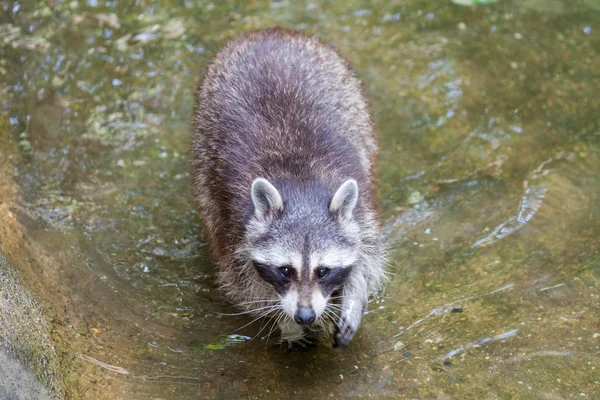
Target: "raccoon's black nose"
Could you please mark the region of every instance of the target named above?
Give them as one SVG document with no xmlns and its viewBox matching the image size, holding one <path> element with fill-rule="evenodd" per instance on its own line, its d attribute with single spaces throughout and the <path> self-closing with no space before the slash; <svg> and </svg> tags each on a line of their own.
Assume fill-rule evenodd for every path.
<svg viewBox="0 0 600 400">
<path fill-rule="evenodd" d="M 304 307 L 300 306 L 296 312 L 295 317 L 295 321 L 300 324 L 307 325 L 311 324 L 315 321 L 316 317 L 315 311 L 310 307 Z"/>
</svg>

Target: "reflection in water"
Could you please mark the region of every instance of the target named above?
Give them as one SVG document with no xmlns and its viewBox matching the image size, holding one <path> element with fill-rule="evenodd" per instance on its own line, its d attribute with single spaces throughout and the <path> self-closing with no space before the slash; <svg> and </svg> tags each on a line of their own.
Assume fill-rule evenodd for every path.
<svg viewBox="0 0 600 400">
<path fill-rule="evenodd" d="M 26 307 L 7 319 L 2 303 L 13 311 L 25 302 L 0 303 L 0 326 L 15 326 L 15 314 L 30 324 L 0 330 L 0 341 L 57 393 L 70 398 L 236 398 L 240 397 L 541 398 L 598 397 L 598 308 L 600 304 L 600 167 L 598 6 L 594 2 L 537 1 L 501 2 L 471 8 L 440 1 L 368 2 L 248 2 L 243 4 L 141 0 L 137 2 L 4 2 L 0 16 L 0 251 L 22 275 L 23 291 L 31 291 L 44 306 L 39 317 Z M 286 352 L 269 339 L 267 321 L 251 321 L 224 301 L 215 285 L 190 190 L 189 127 L 195 84 L 212 55 L 230 38 L 246 30 L 277 24 L 318 34 L 348 58 L 363 81 L 380 137 L 380 195 L 390 262 L 390 283 L 372 303 L 354 344 L 342 352 L 322 347 L 304 352 Z M 42 353 L 35 337 L 44 337 Z"/>
<path fill-rule="evenodd" d="M 489 234 L 483 238 L 476 241 L 472 246 L 474 248 L 489 245 L 504 238 L 522 228 L 525 224 L 531 220 L 541 206 L 545 195 L 548 190 L 544 184 L 529 186 L 530 182 L 534 182 L 548 175 L 552 171 L 546 167 L 553 162 L 565 159 L 574 161 L 574 154 L 567 152 L 561 152 L 556 156 L 551 158 L 543 162 L 529 174 L 529 179 L 524 182 L 525 186 L 525 193 L 521 200 L 521 206 L 518 214 L 498 226 Z"/>
<path fill-rule="evenodd" d="M 103 368 L 109 371 L 121 374 L 129 374 L 129 372 L 123 368 L 121 367 L 110 365 L 86 355 L 81 354 L 77 356 L 83 360 L 98 366 L 98 367 Z"/>
<path fill-rule="evenodd" d="M 525 188 L 525 194 L 521 201 L 521 207 L 518 215 L 501 224 L 497 227 L 488 235 L 483 238 L 476 241 L 472 247 L 475 248 L 481 246 L 489 245 L 515 232 L 524 226 L 528 222 L 529 222 L 542 204 L 542 201 L 547 190 L 544 186 L 533 186 Z"/>
<path fill-rule="evenodd" d="M 462 307 L 459 306 L 466 302 L 477 299 L 510 289 L 515 285 L 509 284 L 507 285 L 483 295 L 479 296 L 472 296 L 454 301 L 448 303 L 443 306 L 434 308 L 428 315 L 416 321 L 407 327 L 402 329 L 402 331 L 393 337 L 398 337 L 433 316 L 442 316 L 447 313 L 452 312 L 462 312 Z"/>
<path fill-rule="evenodd" d="M 473 347 L 479 347 L 489 342 L 505 339 L 509 338 L 517 334 L 518 330 L 519 329 L 516 329 L 491 337 L 482 338 L 466 344 L 466 345 L 457 349 L 451 351 L 444 355 L 441 360 L 444 361 L 464 352 L 465 351 Z"/>
</svg>

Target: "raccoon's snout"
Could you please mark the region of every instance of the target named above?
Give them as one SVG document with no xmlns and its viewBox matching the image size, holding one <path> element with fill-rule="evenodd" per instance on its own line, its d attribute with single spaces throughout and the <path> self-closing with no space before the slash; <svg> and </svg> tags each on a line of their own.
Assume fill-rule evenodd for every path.
<svg viewBox="0 0 600 400">
<path fill-rule="evenodd" d="M 313 323 L 316 319 L 316 314 L 313 308 L 304 306 L 299 306 L 295 314 L 294 318 L 297 323 L 305 325 L 309 325 Z"/>
</svg>

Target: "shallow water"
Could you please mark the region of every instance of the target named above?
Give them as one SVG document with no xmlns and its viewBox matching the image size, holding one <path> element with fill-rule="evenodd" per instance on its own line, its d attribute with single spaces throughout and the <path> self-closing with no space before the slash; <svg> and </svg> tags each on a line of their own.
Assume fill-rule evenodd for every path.
<svg viewBox="0 0 600 400">
<path fill-rule="evenodd" d="M 419 398 L 600 398 L 600 389 L 600 85 L 600 3 L 596 1 L 525 0 L 470 7 L 437 1 L 309 3 L 150 1 L 125 2 L 89 0 L 85 2 L 4 2 L 0 14 L 0 250 L 18 272 L 23 289 L 39 302 L 44 322 L 39 328 L 51 341 L 41 366 L 25 334 L 2 325 L 0 344 L 18 356 L 58 397 L 124 399 L 334 397 Z M 247 29 L 278 25 L 318 34 L 350 60 L 363 81 L 380 138 L 380 191 L 386 239 L 390 249 L 390 283 L 372 302 L 359 333 L 348 349 L 337 351 L 322 347 L 302 353 L 280 350 L 268 327 L 244 317 L 220 316 L 235 311 L 217 293 L 190 190 L 189 136 L 194 87 L 211 56 L 230 38 Z M 31 318 L 16 302 L 14 315 Z"/>
</svg>

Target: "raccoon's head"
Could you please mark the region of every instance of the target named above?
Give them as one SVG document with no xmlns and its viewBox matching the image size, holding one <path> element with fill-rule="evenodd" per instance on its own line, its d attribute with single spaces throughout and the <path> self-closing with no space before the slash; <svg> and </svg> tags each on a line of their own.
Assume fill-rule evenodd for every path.
<svg viewBox="0 0 600 400">
<path fill-rule="evenodd" d="M 258 178 L 253 181 L 250 192 L 254 211 L 246 227 L 247 254 L 261 278 L 273 287 L 280 299 L 284 312 L 299 324 L 310 325 L 322 316 L 332 295 L 345 284 L 359 255 L 361 241 L 359 227 L 354 216 L 359 194 L 357 182 L 353 179 L 346 180 L 335 191 L 313 182 L 298 184 L 279 182 L 280 191 L 266 179 Z"/>
</svg>

